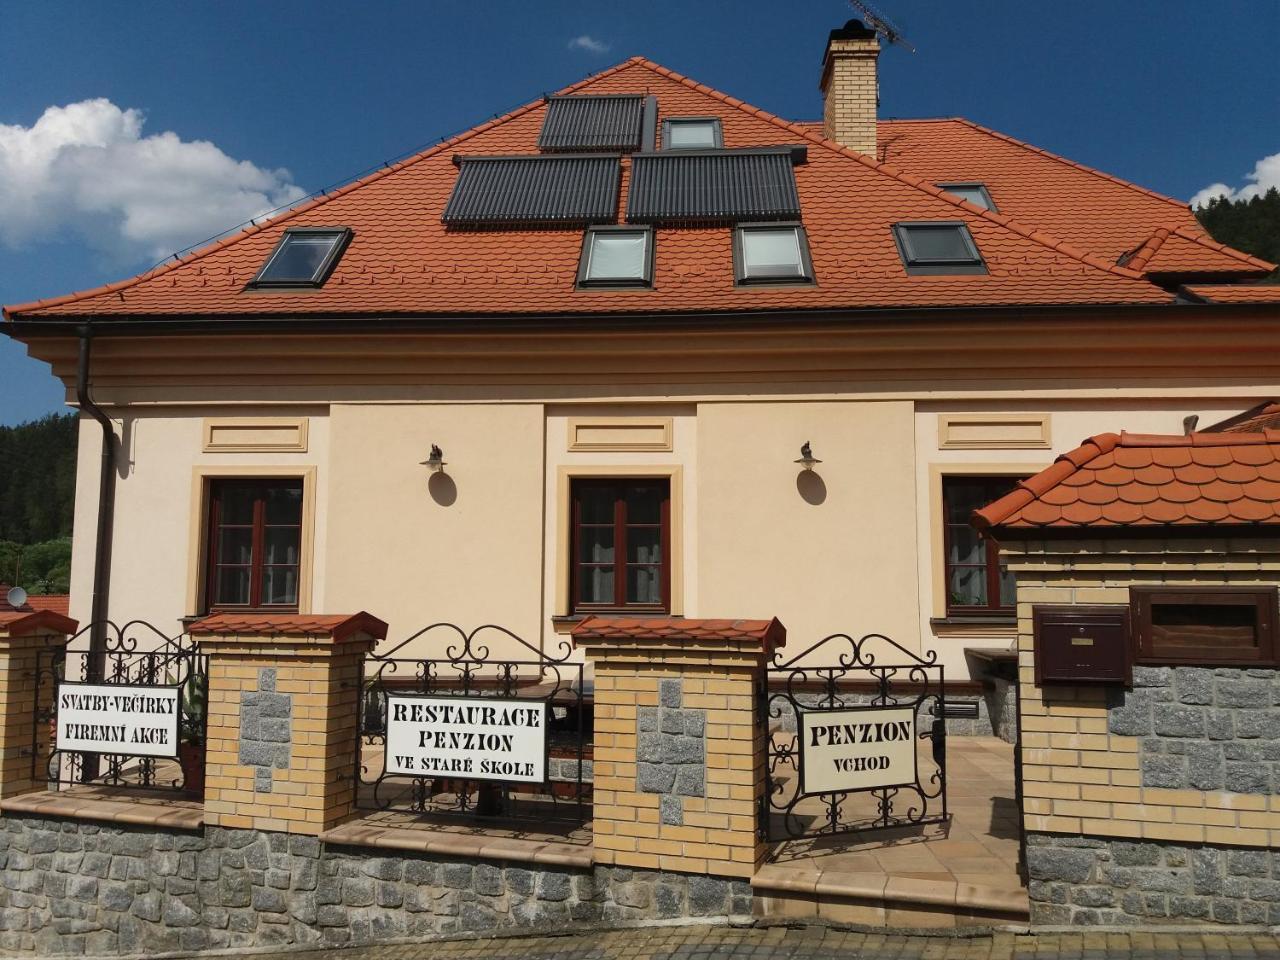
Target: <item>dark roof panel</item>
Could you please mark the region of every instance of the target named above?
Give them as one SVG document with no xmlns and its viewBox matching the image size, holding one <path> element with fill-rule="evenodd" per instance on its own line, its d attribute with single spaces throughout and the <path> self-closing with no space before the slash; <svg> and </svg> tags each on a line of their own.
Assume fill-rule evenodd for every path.
<svg viewBox="0 0 1280 960">
<path fill-rule="evenodd" d="M 641 147 L 643 100 L 642 95 L 577 95 L 551 97 L 538 141 L 539 149 L 550 152 L 599 150 L 621 152 L 633 152 Z"/>
<path fill-rule="evenodd" d="M 634 155 L 626 220 L 639 223 L 700 223 L 799 219 L 801 211 L 793 168 L 793 151 L 787 148 L 768 150 L 664 152 Z"/>
<path fill-rule="evenodd" d="M 616 218 L 620 183 L 620 159 L 608 156 L 525 156 L 521 157 L 468 157 L 459 159 L 461 170 L 442 217 L 443 223 L 453 226 L 544 224 L 566 225 L 611 222 Z"/>
</svg>

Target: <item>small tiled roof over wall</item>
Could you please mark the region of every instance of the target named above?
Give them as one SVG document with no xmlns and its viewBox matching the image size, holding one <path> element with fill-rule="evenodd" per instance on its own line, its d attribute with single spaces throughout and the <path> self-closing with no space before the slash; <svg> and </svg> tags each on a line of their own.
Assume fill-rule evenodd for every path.
<svg viewBox="0 0 1280 960">
<path fill-rule="evenodd" d="M 974 526 L 1006 535 L 1089 529 L 1280 526 L 1280 430 L 1265 427 L 1247 432 L 1202 432 L 1181 436 L 1106 433 L 1089 439 L 1076 449 L 1059 457 L 1051 467 L 1020 483 L 1012 492 L 973 514 Z"/>
</svg>

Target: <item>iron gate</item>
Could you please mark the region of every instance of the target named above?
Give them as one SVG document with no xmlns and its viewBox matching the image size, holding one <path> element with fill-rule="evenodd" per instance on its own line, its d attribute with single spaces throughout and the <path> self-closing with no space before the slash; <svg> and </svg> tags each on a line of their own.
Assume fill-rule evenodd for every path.
<svg viewBox="0 0 1280 960">
<path fill-rule="evenodd" d="M 571 645 L 563 640 L 558 655 L 547 655 L 504 627 L 484 625 L 469 632 L 452 623 L 439 623 L 423 628 L 382 655 L 371 655 L 364 659 L 356 749 L 357 808 L 377 810 L 396 810 L 447 817 L 499 816 L 515 820 L 584 822 L 590 813 L 590 703 L 584 698 L 582 662 L 570 662 Z M 497 700 L 515 702 L 546 711 L 545 779 L 540 782 L 470 778 L 455 774 L 415 775 L 388 769 L 388 719 L 389 697 L 450 698 L 474 706 Z M 417 642 L 443 649 L 443 657 L 396 656 Z M 503 645 L 515 656 L 494 655 L 490 646 Z"/>
<path fill-rule="evenodd" d="M 33 779 L 62 787 L 80 784 L 199 794 L 203 791 L 207 712 L 208 660 L 186 633 L 170 636 L 146 621 L 136 620 L 119 625 L 109 621 L 84 628 L 64 645 L 38 652 L 36 661 L 33 735 L 30 750 Z M 176 706 L 176 743 L 150 752 L 112 752 L 71 748 L 58 737 L 59 692 L 119 688 L 122 694 L 130 690 L 162 690 L 168 692 Z M 95 638 L 94 652 L 67 649 L 84 637 Z"/>
<path fill-rule="evenodd" d="M 767 726 L 766 786 L 760 813 L 760 831 L 766 839 L 777 840 L 918 826 L 947 820 L 944 669 L 932 650 L 922 659 L 882 634 L 869 634 L 857 639 L 843 633 L 831 635 L 785 661 L 780 651 L 768 669 L 758 700 L 761 723 Z M 806 756 L 812 768 L 821 760 L 824 770 L 805 769 Z M 850 786 L 853 780 L 873 781 L 874 785 Z M 833 756 L 843 744 L 846 756 Z M 908 745 L 912 769 L 907 776 Z"/>
</svg>

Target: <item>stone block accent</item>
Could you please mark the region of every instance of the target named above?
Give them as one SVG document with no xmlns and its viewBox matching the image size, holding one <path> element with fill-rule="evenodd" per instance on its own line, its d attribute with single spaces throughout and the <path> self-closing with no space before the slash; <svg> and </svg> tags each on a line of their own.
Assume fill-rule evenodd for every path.
<svg viewBox="0 0 1280 960">
<path fill-rule="evenodd" d="M 1271 538 L 1099 540 L 1006 541 L 1001 548 L 1017 582 L 1025 824 L 1028 831 L 1155 842 L 1264 848 L 1280 846 L 1280 672 L 1268 669 L 1219 669 L 1161 666 L 1135 668 L 1133 689 L 1068 686 L 1035 687 L 1032 612 L 1036 604 L 1128 604 L 1130 586 L 1252 585 L 1280 581 L 1280 543 Z"/>
<path fill-rule="evenodd" d="M 639 707 L 637 725 L 638 784 L 641 792 L 673 795 L 663 800 L 678 801 L 680 797 L 701 797 L 705 795 L 706 771 L 706 748 L 705 744 L 706 710 L 683 708 L 683 679 L 663 679 L 659 683 L 659 707 Z M 667 819 L 667 810 L 683 809 L 682 803 L 667 803 L 663 808 L 662 822 L 683 826 L 682 814 L 670 814 L 677 819 Z"/>
<path fill-rule="evenodd" d="M 291 758 L 293 698 L 292 694 L 276 692 L 278 672 L 276 667 L 260 667 L 257 672 L 257 692 L 245 692 L 241 698 L 239 760 L 242 765 L 254 767 L 255 791 L 259 793 L 271 793 L 273 789 L 273 770 L 288 770 Z"/>
<path fill-rule="evenodd" d="M 353 810 L 356 731 L 362 660 L 387 627 L 364 613 L 355 617 L 306 618 L 269 614 L 246 621 L 214 618 L 192 625 L 191 634 L 210 657 L 205 809 L 206 823 L 216 826 L 318 835 L 350 816 Z"/>
<path fill-rule="evenodd" d="M 293 945 L 356 944 L 404 938 L 521 930 L 562 930 L 575 925 L 640 923 L 657 919 L 749 917 L 752 911 L 751 888 L 743 881 L 618 868 L 574 869 L 508 862 L 469 862 L 425 855 L 332 846 L 305 835 L 212 827 L 197 834 L 6 815 L 0 822 L 0 952 L 7 954 L 131 954 Z"/>
<path fill-rule="evenodd" d="M 766 732 L 755 712 L 755 692 L 768 656 L 786 635 L 778 622 L 755 622 L 591 618 L 574 629 L 574 641 L 585 650 L 595 669 L 595 720 L 593 821 L 595 856 L 602 865 L 747 879 L 763 859 L 766 848 L 757 835 L 758 802 L 763 792 Z"/>
<path fill-rule="evenodd" d="M 1044 925 L 1136 925 L 1219 924 L 1280 925 L 1280 852 L 1122 840 L 1030 834 L 1027 850 L 1032 923 Z"/>
<path fill-rule="evenodd" d="M 48 724 L 36 725 L 35 716 L 37 693 L 43 703 L 51 704 L 54 694 L 54 679 L 51 673 L 37 679 L 36 673 L 38 657 L 65 645 L 77 628 L 76 622 L 47 611 L 28 613 L 6 610 L 0 617 L 0 800 L 45 786 L 33 780 L 33 770 L 40 768 L 36 758 L 47 758 L 49 737 Z M 43 683 L 44 689 L 37 691 L 37 683 Z M 36 757 L 32 756 L 33 741 Z"/>
</svg>

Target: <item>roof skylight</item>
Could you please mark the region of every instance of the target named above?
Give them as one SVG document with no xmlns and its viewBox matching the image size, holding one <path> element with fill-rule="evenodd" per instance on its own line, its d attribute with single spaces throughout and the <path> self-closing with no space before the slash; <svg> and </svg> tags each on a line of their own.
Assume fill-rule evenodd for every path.
<svg viewBox="0 0 1280 960">
<path fill-rule="evenodd" d="M 723 147 L 723 136 L 720 118 L 712 117 L 667 118 L 663 124 L 663 148 L 672 150 L 681 149 L 718 149 Z"/>
<path fill-rule="evenodd" d="M 606 227 L 589 228 L 584 239 L 577 284 L 582 287 L 646 287 L 652 284 L 653 242 L 652 230 L 645 227 Z"/>
<path fill-rule="evenodd" d="M 297 227 L 286 230 L 277 245 L 252 282 L 254 287 L 317 287 L 322 285 L 336 264 L 351 237 L 350 228 L 327 228 Z"/>
<path fill-rule="evenodd" d="M 900 254 L 909 274 L 925 275 L 932 274 L 986 274 L 986 267 L 967 227 L 963 222 L 932 221 L 895 224 L 893 230 Z"/>
<path fill-rule="evenodd" d="M 945 182 L 936 184 L 941 189 L 985 209 L 993 210 L 997 209 L 985 185 L 979 182 Z"/>
<path fill-rule="evenodd" d="M 813 271 L 804 229 L 798 224 L 753 224 L 740 226 L 735 232 L 734 252 L 737 282 L 742 283 L 804 283 L 813 281 Z"/>
</svg>

